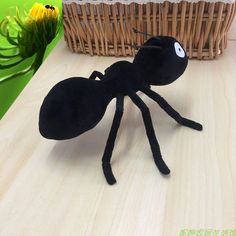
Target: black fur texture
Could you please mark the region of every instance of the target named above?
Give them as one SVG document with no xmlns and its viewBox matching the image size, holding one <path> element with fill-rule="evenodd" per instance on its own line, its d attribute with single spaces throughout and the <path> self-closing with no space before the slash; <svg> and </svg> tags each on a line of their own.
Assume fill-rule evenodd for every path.
<svg viewBox="0 0 236 236">
<path fill-rule="evenodd" d="M 169 174 L 170 170 L 162 158 L 160 148 L 154 130 L 149 109 L 136 93 L 137 91 L 141 91 L 158 103 L 167 113 L 180 124 L 198 130 L 202 130 L 202 125 L 198 123 L 183 117 L 170 106 L 161 96 L 150 89 L 150 85 L 166 85 L 171 83 L 180 77 L 187 67 L 188 61 L 186 53 L 179 42 L 175 38 L 164 36 L 153 37 L 146 41 L 140 48 L 132 63 L 125 61 L 116 62 L 106 69 L 104 75 L 100 72 L 94 71 L 88 79 L 79 77 L 70 78 L 60 82 L 53 87 L 45 98 L 40 109 L 39 120 L 39 130 L 43 137 L 49 139 L 62 140 L 76 137 L 95 127 L 102 118 L 109 103 L 113 98 L 117 98 L 116 110 L 111 128 L 102 159 L 102 165 L 104 174 L 109 184 L 114 184 L 116 180 L 113 174 L 110 162 L 118 129 L 122 118 L 124 96 L 129 96 L 136 106 L 140 109 L 155 163 L 160 172 L 165 175 Z M 94 80 L 97 78 L 101 80 Z"/>
</svg>

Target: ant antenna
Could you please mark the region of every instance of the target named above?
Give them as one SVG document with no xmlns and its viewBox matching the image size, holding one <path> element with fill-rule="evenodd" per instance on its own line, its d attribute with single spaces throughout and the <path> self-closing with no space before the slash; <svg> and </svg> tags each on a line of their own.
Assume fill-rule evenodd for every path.
<svg viewBox="0 0 236 236">
<path fill-rule="evenodd" d="M 146 39 L 147 40 L 148 35 L 150 37 L 154 37 L 156 39 L 161 40 L 160 37 L 156 36 L 154 36 L 150 34 L 143 32 L 140 31 L 134 28 L 133 27 L 133 32 L 136 33 L 142 34 L 146 36 L 145 40 Z"/>
<path fill-rule="evenodd" d="M 160 49 L 163 48 L 159 46 L 147 45 L 142 45 L 140 46 L 131 44 L 127 44 L 127 45 L 132 47 L 136 49 L 153 48 L 151 49 Z"/>
<path fill-rule="evenodd" d="M 153 35 L 143 32 L 136 30 L 138 29 L 133 28 L 133 32 L 136 33 L 142 34 L 146 36 L 146 40 L 148 36 L 153 37 L 155 37 Z"/>
</svg>

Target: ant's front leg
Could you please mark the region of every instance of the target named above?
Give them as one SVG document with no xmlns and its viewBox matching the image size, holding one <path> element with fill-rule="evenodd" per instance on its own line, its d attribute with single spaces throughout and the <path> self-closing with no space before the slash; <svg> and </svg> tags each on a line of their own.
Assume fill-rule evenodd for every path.
<svg viewBox="0 0 236 236">
<path fill-rule="evenodd" d="M 180 124 L 187 127 L 200 131 L 203 129 L 202 125 L 196 122 L 183 117 L 169 105 L 165 99 L 158 94 L 153 91 L 150 88 L 144 87 L 140 90 L 143 92 L 148 96 L 158 103 L 163 110 Z"/>
<path fill-rule="evenodd" d="M 100 80 L 102 80 L 103 76 L 103 74 L 101 72 L 97 71 L 93 71 L 89 78 L 90 79 L 95 80 L 97 76 Z"/>
<path fill-rule="evenodd" d="M 142 114 L 143 119 L 146 131 L 146 134 L 148 138 L 151 148 L 153 155 L 154 161 L 159 170 L 162 174 L 167 175 L 171 172 L 170 171 L 168 167 L 164 161 L 161 154 L 160 147 L 157 140 L 153 126 L 149 109 L 139 96 L 134 92 L 132 93 L 130 93 L 129 96 L 131 99 L 140 110 Z"/>
<path fill-rule="evenodd" d="M 112 185 L 117 182 L 113 174 L 110 162 L 115 142 L 116 137 L 120 124 L 123 113 L 124 100 L 124 96 L 120 94 L 117 96 L 116 105 L 116 111 L 113 120 L 111 128 L 106 145 L 104 153 L 102 159 L 102 166 L 105 177 L 108 183 L 108 184 Z"/>
</svg>

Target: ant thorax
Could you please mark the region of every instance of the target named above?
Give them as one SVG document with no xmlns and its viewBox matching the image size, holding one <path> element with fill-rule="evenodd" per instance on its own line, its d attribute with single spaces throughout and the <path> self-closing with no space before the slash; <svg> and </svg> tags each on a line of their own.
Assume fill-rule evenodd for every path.
<svg viewBox="0 0 236 236">
<path fill-rule="evenodd" d="M 144 81 L 142 79 L 136 68 L 133 63 L 126 61 L 120 61 L 113 64 L 105 70 L 105 74 L 102 80 L 104 82 L 105 82 L 114 95 L 118 94 L 122 94 L 126 95 L 132 91 L 138 91 L 141 86 L 142 86 Z"/>
</svg>

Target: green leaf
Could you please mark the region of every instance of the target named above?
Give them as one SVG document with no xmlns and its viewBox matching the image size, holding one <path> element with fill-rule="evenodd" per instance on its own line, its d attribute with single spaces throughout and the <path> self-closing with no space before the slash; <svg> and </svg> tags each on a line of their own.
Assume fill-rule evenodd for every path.
<svg viewBox="0 0 236 236">
<path fill-rule="evenodd" d="M 21 29 L 31 33 L 33 31 L 31 31 L 25 26 L 21 20 L 16 17 L 15 16 L 15 20 Z"/>
<path fill-rule="evenodd" d="M 7 18 L 4 18 L 0 23 L 0 33 L 3 37 L 7 37 L 7 26 L 9 22 Z"/>
<path fill-rule="evenodd" d="M 17 6 L 16 9 L 16 16 L 14 16 L 14 18 L 17 23 L 21 29 L 26 31 L 29 32 L 33 32 L 26 26 L 28 25 L 24 23 L 21 19 L 20 15 L 19 14 L 19 10 Z"/>
<path fill-rule="evenodd" d="M 40 45 L 41 41 L 39 37 L 40 37 L 39 33 L 38 32 L 37 27 L 34 34 L 35 38 L 36 41 L 34 42 L 39 45 Z"/>
<path fill-rule="evenodd" d="M 16 78 L 18 76 L 23 75 L 29 72 L 31 72 L 29 71 L 33 69 L 32 65 L 31 67 L 30 65 L 29 67 L 23 70 L 16 73 L 11 74 L 0 78 L 0 83 L 4 82 L 11 79 Z"/>
<path fill-rule="evenodd" d="M 13 63 L 17 61 L 22 59 L 22 57 L 20 56 L 19 56 L 12 58 L 7 58 L 9 59 L 5 58 L 0 58 L 0 64 L 4 64 L 2 65 Z"/>
<path fill-rule="evenodd" d="M 28 46 L 27 42 L 23 40 L 23 37 L 22 39 L 19 33 L 17 36 L 17 39 L 19 44 L 24 46 Z"/>
<path fill-rule="evenodd" d="M 26 59 L 27 58 L 25 58 L 21 59 L 21 60 L 11 64 L 8 64 L 4 65 L 0 64 L 0 69 L 7 69 L 17 65 Z"/>
<path fill-rule="evenodd" d="M 5 58 L 0 58 L 0 63 L 3 62 L 8 62 L 12 60 L 14 59 L 11 59 L 7 58 L 9 59 Z"/>
<path fill-rule="evenodd" d="M 46 49 L 46 47 L 45 47 L 41 49 L 36 53 L 36 55 L 35 59 L 33 63 L 34 69 L 34 74 L 41 65 L 42 64 Z"/>
<path fill-rule="evenodd" d="M 0 50 L 10 50 L 17 49 L 17 47 L 16 46 L 10 47 L 1 47 L 0 45 Z"/>
<path fill-rule="evenodd" d="M 8 42 L 13 45 L 17 45 L 19 44 L 12 39 L 16 37 L 11 37 L 9 33 L 9 31 L 7 31 L 7 33 L 6 37 Z"/>
<path fill-rule="evenodd" d="M 0 58 L 13 58 L 20 55 L 20 53 L 15 54 L 11 55 L 4 55 L 0 53 Z"/>
<path fill-rule="evenodd" d="M 26 31 L 31 32 L 33 31 L 27 26 L 27 23 L 25 23 L 25 19 L 30 17 L 26 16 L 29 14 L 26 14 L 23 21 L 22 20 L 19 13 L 19 9 L 17 8 L 15 19 L 16 20 L 17 18 L 17 20 L 22 26 Z"/>
<path fill-rule="evenodd" d="M 58 34 L 63 24 L 63 18 L 61 17 L 59 17 L 59 19 L 56 25 L 57 28 L 55 36 Z"/>
</svg>

